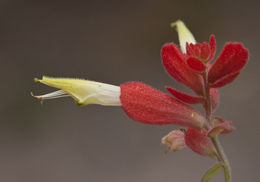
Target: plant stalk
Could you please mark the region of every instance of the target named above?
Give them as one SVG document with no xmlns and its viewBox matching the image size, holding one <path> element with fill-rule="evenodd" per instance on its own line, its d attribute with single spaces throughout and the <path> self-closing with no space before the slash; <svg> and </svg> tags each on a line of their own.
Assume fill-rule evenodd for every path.
<svg viewBox="0 0 260 182">
<path fill-rule="evenodd" d="M 224 152 L 223 148 L 220 143 L 217 137 L 217 136 L 215 137 L 211 137 L 211 140 L 213 144 L 214 145 L 218 156 L 217 157 L 217 158 L 219 162 L 223 163 L 223 167 L 225 179 L 225 182 L 232 182 L 231 175 L 231 170 L 229 162 Z M 207 76 L 208 70 L 206 70 L 203 75 L 205 86 L 204 97 L 205 95 L 205 105 L 204 105 L 206 117 L 208 123 L 209 129 L 213 127 L 212 112 L 212 108 L 210 92 L 210 87 L 208 83 L 208 74 Z"/>
</svg>

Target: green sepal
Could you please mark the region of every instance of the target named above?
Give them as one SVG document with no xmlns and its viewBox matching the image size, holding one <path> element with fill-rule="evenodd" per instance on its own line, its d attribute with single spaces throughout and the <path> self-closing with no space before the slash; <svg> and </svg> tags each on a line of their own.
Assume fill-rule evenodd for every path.
<svg viewBox="0 0 260 182">
<path fill-rule="evenodd" d="M 201 182 L 208 182 L 208 180 L 212 178 L 219 170 L 219 169 L 223 168 L 223 163 L 219 163 L 213 166 L 213 167 L 208 170 L 207 170 L 202 179 Z"/>
</svg>

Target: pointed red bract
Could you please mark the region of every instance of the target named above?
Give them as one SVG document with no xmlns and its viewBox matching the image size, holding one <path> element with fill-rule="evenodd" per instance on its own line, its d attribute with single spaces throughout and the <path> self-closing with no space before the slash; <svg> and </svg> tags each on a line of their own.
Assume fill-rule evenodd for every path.
<svg viewBox="0 0 260 182">
<path fill-rule="evenodd" d="M 200 50 L 201 50 L 200 54 L 200 58 L 203 60 L 208 60 L 209 57 L 211 53 L 210 47 L 208 43 L 204 42 L 201 44 L 201 46 Z"/>
<path fill-rule="evenodd" d="M 213 137 L 214 137 L 219 134 L 227 134 L 235 130 L 235 128 L 233 126 L 231 121 L 225 121 L 225 122 L 218 124 L 213 128 L 209 130 L 207 135 Z"/>
<path fill-rule="evenodd" d="M 212 128 L 213 130 L 216 126 L 216 128 L 224 128 L 224 130 L 219 133 L 221 134 L 226 134 L 231 132 L 235 130 L 235 128 L 232 123 L 231 121 L 226 121 L 223 119 L 219 117 L 215 117 L 213 121 L 214 128 Z"/>
<path fill-rule="evenodd" d="M 192 57 L 194 57 L 195 53 L 194 54 L 194 49 L 191 48 L 191 45 L 193 44 L 189 44 L 187 41 L 186 44 L 186 52 L 187 56 Z"/>
<path fill-rule="evenodd" d="M 204 100 L 203 97 L 197 97 L 186 94 L 179 91 L 175 89 L 170 87 L 166 87 L 167 90 L 176 98 L 182 101 L 183 102 L 190 104 L 194 104 L 203 103 Z"/>
<path fill-rule="evenodd" d="M 163 46 L 161 53 L 163 63 L 168 73 L 177 81 L 185 85 L 190 88 L 196 93 L 199 95 L 203 95 L 203 80 L 200 74 L 195 72 L 187 65 L 186 61 L 186 57 L 174 44 L 170 43 Z"/>
<path fill-rule="evenodd" d="M 190 128 L 186 131 L 185 136 L 185 142 L 188 147 L 193 151 L 203 156 L 207 156 L 214 157 L 216 152 L 213 144 L 210 139 L 206 134 L 206 133 L 207 132 L 202 130 L 200 131 L 196 129 Z"/>
<path fill-rule="evenodd" d="M 187 59 L 187 63 L 189 66 L 191 68 L 195 71 L 201 72 L 205 70 L 206 69 L 206 65 L 198 59 L 194 57 L 191 57 Z"/>
<path fill-rule="evenodd" d="M 246 63 L 248 59 L 248 53 L 247 49 L 244 48 L 242 44 L 238 43 L 228 43 L 224 48 L 222 52 L 213 65 L 209 71 L 208 77 L 209 83 L 210 83 L 212 87 L 221 87 L 234 80 Z"/>
<path fill-rule="evenodd" d="M 219 88 L 225 86 L 227 84 L 232 82 L 240 73 L 240 71 L 236 72 L 235 72 L 227 75 L 216 81 L 215 83 L 211 84 L 210 83 L 210 87 L 215 88 Z"/>
<path fill-rule="evenodd" d="M 209 43 L 211 52 L 207 62 L 211 61 L 212 59 L 215 55 L 216 49 L 216 42 L 215 37 L 216 36 L 212 35 L 210 37 L 210 42 Z"/>
<path fill-rule="evenodd" d="M 195 110 L 189 106 L 171 97 L 166 94 L 155 89 L 147 85 L 141 83 L 135 82 L 131 83 L 127 83 L 120 86 L 121 90 L 121 94 L 120 98 L 122 105 L 122 107 L 129 117 L 137 121 L 148 124 L 155 124 L 159 125 L 166 124 L 173 124 L 195 128 L 203 128 L 205 123 L 206 119 Z"/>
</svg>

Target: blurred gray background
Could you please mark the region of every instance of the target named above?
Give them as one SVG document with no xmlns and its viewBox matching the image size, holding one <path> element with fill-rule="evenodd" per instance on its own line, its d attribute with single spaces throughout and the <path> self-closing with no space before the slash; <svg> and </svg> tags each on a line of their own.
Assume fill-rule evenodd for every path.
<svg viewBox="0 0 260 182">
<path fill-rule="evenodd" d="M 147 182 L 174 182 L 199 181 L 204 171 L 214 164 L 214 160 L 197 155 L 188 149 L 178 152 L 164 153 L 166 147 L 160 145 L 161 138 L 178 126 L 154 126 L 142 124 L 129 119 L 120 107 L 105 107 L 93 105 L 85 107 L 78 107 L 71 98 L 52 100 L 41 104 L 30 96 L 30 90 L 39 95 L 55 89 L 33 82 L 33 78 L 45 75 L 51 76 L 83 78 L 117 85 L 129 81 L 141 81 L 166 92 L 163 86 L 170 85 L 183 91 L 189 91 L 169 77 L 162 66 L 160 56 L 160 47 L 167 42 L 178 42 L 177 33 L 168 25 L 178 19 L 184 20 L 199 42 L 208 40 L 211 33 L 215 34 L 217 42 L 217 53 L 219 53 L 227 41 L 241 41 L 250 51 L 250 61 L 236 81 L 220 90 L 221 102 L 215 114 L 232 121 L 237 129 L 234 133 L 220 137 L 232 167 L 234 182 L 259 181 L 259 117 L 260 61 L 259 41 L 260 24 L 259 1 L 222 1 L 218 0 L 204 1 L 170 0 L 94 1 L 58 1 L 0 0 L 0 74 L 1 84 L 0 125 L 0 182 L 7 182 Z M 212 182 L 223 181 L 222 172 Z"/>
</svg>

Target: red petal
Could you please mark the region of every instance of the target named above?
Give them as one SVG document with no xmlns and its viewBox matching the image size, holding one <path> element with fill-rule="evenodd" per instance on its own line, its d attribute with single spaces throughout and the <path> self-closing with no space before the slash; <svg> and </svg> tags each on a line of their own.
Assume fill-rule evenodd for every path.
<svg viewBox="0 0 260 182">
<path fill-rule="evenodd" d="M 190 88 L 196 93 L 199 95 L 203 95 L 203 80 L 200 74 L 195 72 L 187 65 L 185 56 L 174 44 L 170 43 L 163 46 L 161 52 L 163 63 L 168 73 L 179 82 L 185 85 Z"/>
<path fill-rule="evenodd" d="M 200 43 L 196 43 L 194 47 L 194 51 L 196 56 L 199 57 L 200 57 L 201 51 L 201 44 Z"/>
<path fill-rule="evenodd" d="M 248 59 L 248 53 L 247 49 L 244 48 L 242 44 L 238 43 L 228 43 L 224 48 L 221 54 L 217 59 L 211 68 L 209 72 L 209 83 L 214 84 L 221 79 L 228 75 L 233 73 L 238 72 L 243 68 L 246 63 Z"/>
<path fill-rule="evenodd" d="M 195 71 L 201 72 L 205 70 L 206 69 L 206 65 L 203 63 L 198 59 L 194 57 L 191 57 L 187 59 L 187 63 L 189 66 L 191 68 Z"/>
<path fill-rule="evenodd" d="M 208 60 L 209 55 L 210 57 L 211 52 L 209 44 L 205 42 L 203 42 L 201 46 L 201 49 L 200 58 L 204 60 Z"/>
<path fill-rule="evenodd" d="M 191 45 L 194 45 L 192 44 L 186 43 L 186 54 L 189 56 L 194 56 L 195 53 L 194 52 L 192 48 L 191 49 Z"/>
<path fill-rule="evenodd" d="M 203 156 L 208 156 L 213 157 L 215 154 L 215 150 L 214 146 L 211 141 L 209 137 L 203 132 L 196 129 L 190 128 L 186 131 L 185 136 L 185 142 L 188 147 L 193 151 Z"/>
<path fill-rule="evenodd" d="M 225 76 L 222 78 L 216 81 L 214 84 L 210 84 L 210 87 L 214 88 L 218 88 L 222 87 L 227 84 L 232 82 L 240 73 L 240 70 L 239 72 L 235 72 Z"/>
<path fill-rule="evenodd" d="M 133 83 L 128 83 L 121 85 L 121 94 L 120 98 L 122 105 L 122 107 L 129 117 L 140 122 L 148 124 L 156 124 L 160 125 L 165 124 L 174 124 L 178 125 L 191 127 L 196 128 L 202 128 L 205 122 L 205 118 L 192 108 L 189 106 L 171 97 L 164 93 L 150 87 L 150 86 L 141 83 L 135 82 L 131 82 Z"/>
<path fill-rule="evenodd" d="M 179 91 L 170 87 L 166 87 L 166 88 L 173 96 L 182 101 L 189 104 L 195 104 L 202 103 L 204 101 L 202 97 L 197 97 L 186 94 Z"/>
<path fill-rule="evenodd" d="M 212 35 L 210 37 L 210 42 L 209 43 L 211 52 L 209 58 L 208 57 L 208 62 L 215 56 L 216 48 L 216 42 L 215 37 L 216 36 Z"/>
</svg>

